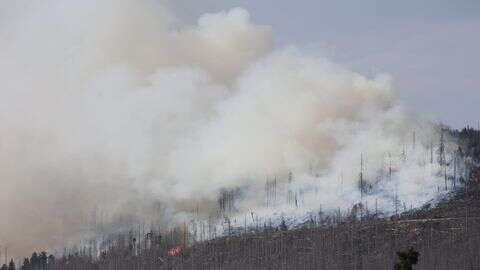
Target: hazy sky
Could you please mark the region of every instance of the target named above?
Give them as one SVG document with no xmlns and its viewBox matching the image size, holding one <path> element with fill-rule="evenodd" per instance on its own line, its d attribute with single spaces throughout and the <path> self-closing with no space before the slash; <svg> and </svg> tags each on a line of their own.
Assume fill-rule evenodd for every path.
<svg viewBox="0 0 480 270">
<path fill-rule="evenodd" d="M 319 49 L 331 55 L 337 62 L 341 62 L 357 71 L 368 74 L 379 72 L 387 72 L 393 75 L 398 95 L 412 109 L 425 114 L 429 118 L 440 120 L 456 127 L 460 127 L 468 124 L 477 126 L 480 116 L 480 0 L 411 0 L 397 1 L 375 0 L 302 0 L 298 1 L 284 0 L 207 0 L 200 1 L 184 0 L 176 0 L 175 3 L 183 18 L 194 18 L 201 14 L 239 6 L 247 9 L 256 23 L 271 25 L 276 36 L 276 44 L 280 47 L 293 44 L 315 50 Z"/>
</svg>

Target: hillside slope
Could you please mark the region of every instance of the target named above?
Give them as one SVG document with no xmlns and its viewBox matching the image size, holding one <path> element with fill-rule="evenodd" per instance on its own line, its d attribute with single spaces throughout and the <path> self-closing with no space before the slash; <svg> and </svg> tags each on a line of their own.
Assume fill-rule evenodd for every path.
<svg viewBox="0 0 480 270">
<path fill-rule="evenodd" d="M 354 269 L 359 270 L 392 269 L 397 251 L 406 247 L 412 246 L 420 252 L 419 264 L 414 269 L 480 269 L 480 191 L 479 178 L 472 178 L 471 182 L 435 206 L 412 211 L 390 219 L 378 218 L 373 215 L 366 216 L 361 220 L 350 217 L 339 221 L 333 220 L 329 226 L 321 226 L 317 224 L 305 224 L 302 229 L 284 230 L 287 228 L 266 228 L 261 232 L 222 237 L 209 241 L 197 242 L 183 249 L 181 235 L 174 239 L 174 233 L 170 236 L 146 235 L 149 240 L 136 243 L 135 238 L 121 238 L 111 243 L 99 257 L 93 256 L 91 250 L 83 250 L 48 263 L 48 269 L 228 269 Z M 25 267 L 22 269 L 41 269 L 39 268 Z"/>
<path fill-rule="evenodd" d="M 468 129 L 453 134 L 461 142 L 460 146 L 471 161 L 472 169 L 469 180 L 457 183 L 447 197 L 437 202 L 388 218 L 382 218 L 373 213 L 365 213 L 360 219 L 356 211 L 346 216 L 325 216 L 320 220 L 305 223 L 298 228 L 288 230 L 287 226 L 257 228 L 255 232 L 240 231 L 234 230 L 230 235 L 206 241 L 193 242 L 182 228 L 166 234 L 152 232 L 121 235 L 114 239 L 104 241 L 98 250 L 96 242 L 85 248 L 68 251 L 60 258 L 47 257 L 45 253 L 40 253 L 40 260 L 35 253 L 30 260 L 26 259 L 21 269 L 27 270 L 46 269 L 119 269 L 254 269 L 351 269 L 359 270 L 392 269 L 397 251 L 410 246 L 415 248 L 420 254 L 419 262 L 414 269 L 480 269 L 480 170 L 478 166 L 480 158 L 480 132 Z"/>
</svg>

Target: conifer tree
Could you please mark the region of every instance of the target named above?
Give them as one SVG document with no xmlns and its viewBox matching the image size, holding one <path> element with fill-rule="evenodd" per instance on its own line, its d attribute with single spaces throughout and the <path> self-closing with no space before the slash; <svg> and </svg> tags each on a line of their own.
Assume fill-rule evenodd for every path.
<svg viewBox="0 0 480 270">
<path fill-rule="evenodd" d="M 16 270 L 15 264 L 12 258 L 9 264 L 8 269 L 9 270 Z"/>
<path fill-rule="evenodd" d="M 402 251 L 397 252 L 397 256 L 398 256 L 396 261 L 394 267 L 395 270 L 412 270 L 413 265 L 416 265 L 418 261 L 419 253 L 412 247 Z"/>
</svg>

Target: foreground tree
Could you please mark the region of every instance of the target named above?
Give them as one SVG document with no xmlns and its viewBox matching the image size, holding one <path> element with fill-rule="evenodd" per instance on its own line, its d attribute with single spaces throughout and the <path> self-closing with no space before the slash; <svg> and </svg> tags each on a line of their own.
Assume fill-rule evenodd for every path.
<svg viewBox="0 0 480 270">
<path fill-rule="evenodd" d="M 12 258 L 9 264 L 8 269 L 9 270 L 16 270 L 15 264 Z"/>
<path fill-rule="evenodd" d="M 22 266 L 19 268 L 22 270 L 30 270 L 30 262 L 29 258 L 24 258 L 24 260 Z"/>
<path fill-rule="evenodd" d="M 415 251 L 413 247 L 411 247 L 407 249 L 402 251 L 397 252 L 397 259 L 395 263 L 394 268 L 396 270 L 411 270 L 413 269 L 413 265 L 416 265 L 418 261 L 419 253 Z"/>
</svg>

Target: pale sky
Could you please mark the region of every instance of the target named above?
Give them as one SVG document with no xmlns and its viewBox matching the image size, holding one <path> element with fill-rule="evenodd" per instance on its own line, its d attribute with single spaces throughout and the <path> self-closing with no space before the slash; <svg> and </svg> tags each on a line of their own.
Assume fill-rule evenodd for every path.
<svg viewBox="0 0 480 270">
<path fill-rule="evenodd" d="M 234 7 L 244 7 L 249 11 L 254 22 L 271 26 L 276 37 L 276 47 L 295 45 L 312 50 L 321 50 L 329 55 L 335 60 L 358 72 L 369 75 L 381 72 L 387 72 L 393 76 L 396 90 L 402 101 L 411 109 L 431 119 L 439 120 L 455 127 L 461 127 L 468 124 L 477 126 L 480 116 L 480 0 L 406 0 L 400 1 L 378 0 L 204 0 L 175 0 L 176 8 L 185 19 L 195 18 L 205 12 L 213 12 Z"/>
</svg>

